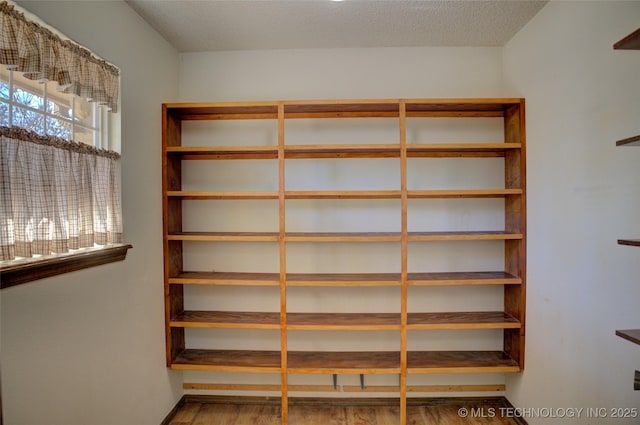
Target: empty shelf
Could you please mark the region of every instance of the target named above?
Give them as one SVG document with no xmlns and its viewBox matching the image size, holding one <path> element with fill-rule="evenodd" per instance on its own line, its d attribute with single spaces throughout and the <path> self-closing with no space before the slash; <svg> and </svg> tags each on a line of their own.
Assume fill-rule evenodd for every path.
<svg viewBox="0 0 640 425">
<path fill-rule="evenodd" d="M 235 372 L 253 372 L 276 373 L 281 371 L 281 360 L 279 351 L 224 350 L 186 349 L 177 355 L 170 365 L 171 369 L 186 370 L 201 370 Z"/>
<path fill-rule="evenodd" d="M 491 372 L 519 372 L 520 368 L 515 360 L 508 356 L 505 352 L 499 351 L 410 351 L 407 353 L 408 373 L 468 373 Z"/>
</svg>

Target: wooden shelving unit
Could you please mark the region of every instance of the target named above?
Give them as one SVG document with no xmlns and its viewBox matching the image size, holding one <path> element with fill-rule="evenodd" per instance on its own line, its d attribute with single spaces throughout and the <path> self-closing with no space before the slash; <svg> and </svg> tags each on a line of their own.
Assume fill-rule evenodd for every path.
<svg viewBox="0 0 640 425">
<path fill-rule="evenodd" d="M 430 387 L 407 384 L 407 375 L 438 373 L 500 373 L 521 371 L 524 365 L 526 260 L 525 143 L 525 115 L 523 99 L 394 99 L 390 100 L 294 101 L 230 103 L 172 103 L 163 105 L 163 206 L 164 228 L 166 357 L 171 369 L 228 372 L 273 373 L 281 375 L 281 385 L 258 385 L 212 384 L 212 388 L 268 389 L 281 392 L 282 400 L 282 423 L 287 424 L 289 392 L 298 389 L 318 390 L 319 386 L 294 386 L 287 383 L 290 374 L 392 374 L 400 377 L 399 386 L 381 386 L 371 391 L 390 391 L 399 393 L 402 424 L 406 421 L 407 393 Z M 395 200 L 401 225 L 399 231 L 363 232 L 311 232 L 289 231 L 285 218 L 288 201 L 353 200 L 375 204 L 379 200 Z M 303 159 L 382 159 L 395 161 L 400 171 L 397 188 L 380 190 L 289 190 L 285 171 L 292 161 Z M 391 244 L 400 250 L 400 267 L 391 273 L 293 273 L 287 261 L 287 252 L 303 244 L 325 244 L 367 244 Z M 413 199 L 479 199 L 494 198 L 504 200 L 504 229 L 444 231 L 409 231 L 408 204 Z M 408 160 L 414 158 L 503 158 L 504 183 L 498 188 L 408 189 Z M 397 119 L 399 139 L 379 144 L 289 144 L 284 123 L 298 119 L 314 120 L 328 118 Z M 386 287 L 398 288 L 400 301 L 393 313 L 314 313 L 289 311 L 286 292 L 292 287 L 304 293 L 309 287 L 352 288 Z M 186 222 L 185 202 L 216 201 L 266 201 L 278 206 L 278 231 L 193 231 Z M 183 172 L 195 161 L 229 161 L 234 160 L 271 161 L 277 165 L 278 190 L 188 190 L 183 187 Z M 497 270 L 431 272 L 409 269 L 409 254 L 415 244 L 471 242 L 502 243 L 504 252 L 503 267 Z M 186 269 L 187 244 L 216 243 L 220 242 L 277 244 L 279 255 L 278 273 Z M 182 146 L 183 121 L 272 120 L 277 128 L 277 142 L 269 146 Z M 503 287 L 504 307 L 502 311 L 409 311 L 409 287 L 470 286 L 498 285 Z M 408 143 L 407 120 L 417 118 L 477 118 L 502 120 L 503 140 L 474 143 Z M 185 307 L 185 288 L 192 285 L 239 287 L 274 287 L 279 291 L 279 310 L 260 312 L 247 311 L 191 310 Z M 395 351 L 302 351 L 289 349 L 289 332 L 339 331 L 394 332 L 400 337 Z M 503 332 L 502 349 L 494 351 L 422 351 L 409 349 L 414 333 L 458 329 L 474 330 L 491 329 Z M 280 331 L 280 350 L 207 349 L 186 346 L 185 329 L 202 327 L 204 332 L 229 329 Z M 461 386 L 447 386 L 452 391 Z"/>
<path fill-rule="evenodd" d="M 630 34 L 614 44 L 613 48 L 617 50 L 640 50 L 640 27 L 639 29 Z M 615 334 L 640 346 L 640 329 L 633 329 L 629 330 L 617 330 Z M 616 146 L 640 146 L 640 135 L 639 135 L 616 141 Z M 629 246 L 640 247 L 640 239 L 619 239 L 617 244 Z"/>
</svg>

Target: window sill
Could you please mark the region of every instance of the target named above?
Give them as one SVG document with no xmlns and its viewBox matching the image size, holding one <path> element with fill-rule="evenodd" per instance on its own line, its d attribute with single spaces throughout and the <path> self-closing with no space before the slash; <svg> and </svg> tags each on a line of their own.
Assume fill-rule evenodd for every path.
<svg viewBox="0 0 640 425">
<path fill-rule="evenodd" d="M 87 268 L 124 260 L 128 250 L 133 246 L 129 244 L 110 245 L 103 248 L 95 249 L 54 257 L 49 257 L 39 260 L 5 266 L 0 268 L 0 289 L 3 289 L 37 280 Z"/>
</svg>

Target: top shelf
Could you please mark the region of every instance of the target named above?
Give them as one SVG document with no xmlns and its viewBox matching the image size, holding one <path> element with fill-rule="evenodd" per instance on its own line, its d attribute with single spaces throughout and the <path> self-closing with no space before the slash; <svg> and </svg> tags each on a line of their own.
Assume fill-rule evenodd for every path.
<svg viewBox="0 0 640 425">
<path fill-rule="evenodd" d="M 502 117 L 510 108 L 521 104 L 521 99 L 513 98 L 499 98 L 497 99 L 429 99 L 343 100 L 279 101 L 265 102 L 190 103 L 167 103 L 162 105 L 166 112 L 183 120 L 244 119 L 277 119 L 280 104 L 283 108 L 284 118 L 352 118 L 363 117 L 390 118 L 399 117 L 401 102 L 406 103 L 406 117 Z"/>
<path fill-rule="evenodd" d="M 614 44 L 613 48 L 617 50 L 640 50 L 640 28 L 635 31 Z"/>
</svg>

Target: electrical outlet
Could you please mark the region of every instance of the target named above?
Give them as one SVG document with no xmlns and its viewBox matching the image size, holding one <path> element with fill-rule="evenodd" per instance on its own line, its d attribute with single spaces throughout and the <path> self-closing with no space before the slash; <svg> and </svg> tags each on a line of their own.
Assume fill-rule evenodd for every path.
<svg viewBox="0 0 640 425">
<path fill-rule="evenodd" d="M 634 390 L 636 391 L 640 391 L 640 371 L 635 370 L 634 383 Z"/>
</svg>

